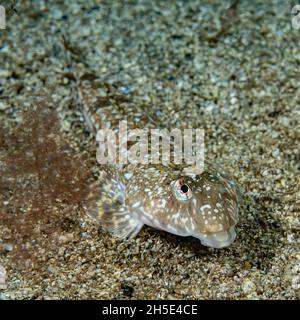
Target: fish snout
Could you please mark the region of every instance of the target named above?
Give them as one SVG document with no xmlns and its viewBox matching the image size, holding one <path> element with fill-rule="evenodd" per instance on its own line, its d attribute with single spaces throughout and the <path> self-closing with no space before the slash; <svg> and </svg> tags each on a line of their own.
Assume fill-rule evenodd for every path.
<svg viewBox="0 0 300 320">
<path fill-rule="evenodd" d="M 200 237 L 199 238 L 200 242 L 201 240 L 202 245 L 215 248 L 223 248 L 228 246 L 233 243 L 236 237 L 236 233 L 235 228 L 233 225 L 229 230 L 226 230 L 218 232 L 207 234 Z"/>
</svg>

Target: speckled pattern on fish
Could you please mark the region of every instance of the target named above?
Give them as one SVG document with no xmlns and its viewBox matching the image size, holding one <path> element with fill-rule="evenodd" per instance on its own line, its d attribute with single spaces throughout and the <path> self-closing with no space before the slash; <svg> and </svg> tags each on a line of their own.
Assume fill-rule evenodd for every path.
<svg viewBox="0 0 300 320">
<path fill-rule="evenodd" d="M 181 236 L 193 236 L 199 239 L 203 245 L 220 248 L 230 245 L 236 238 L 235 226 L 238 221 L 238 193 L 236 184 L 232 179 L 209 163 L 205 162 L 204 172 L 200 174 L 187 174 L 184 170 L 188 164 L 172 165 L 150 164 L 130 164 L 119 166 L 111 164 L 102 165 L 100 178 L 91 188 L 89 196 L 84 205 L 86 212 L 114 235 L 126 239 L 130 239 L 137 235 L 144 224 L 162 230 Z M 78 90 L 79 103 L 82 109 L 88 129 L 95 134 L 100 129 L 109 128 L 118 133 L 119 121 L 126 119 L 128 123 L 129 129 L 138 128 L 154 128 L 154 123 L 126 96 L 118 94 L 108 85 L 100 97 L 101 83 L 96 80 L 90 80 L 79 81 Z"/>
</svg>

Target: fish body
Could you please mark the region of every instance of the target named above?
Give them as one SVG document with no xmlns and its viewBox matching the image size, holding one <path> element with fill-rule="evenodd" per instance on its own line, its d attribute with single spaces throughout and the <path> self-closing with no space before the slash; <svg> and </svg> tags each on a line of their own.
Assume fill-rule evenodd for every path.
<svg viewBox="0 0 300 320">
<path fill-rule="evenodd" d="M 97 182 L 92 185 L 89 195 L 84 204 L 86 213 L 114 235 L 124 239 L 130 239 L 137 235 L 144 224 L 162 230 L 181 236 L 192 236 L 198 238 L 203 245 L 218 248 L 226 247 L 234 241 L 236 236 L 235 227 L 238 221 L 238 189 L 236 183 L 222 170 L 205 161 L 204 172 L 197 174 L 189 174 L 185 171 L 187 164 L 133 164 L 129 163 L 121 165 L 109 164 L 100 165 L 101 173 Z M 119 122 L 126 119 L 130 128 L 151 128 L 156 126 L 149 119 L 147 112 L 139 108 L 125 97 L 109 91 L 106 96 L 99 96 L 99 88 L 91 81 L 81 81 L 79 88 L 79 101 L 89 130 L 95 134 L 102 128 L 109 128 L 118 133 Z"/>
</svg>

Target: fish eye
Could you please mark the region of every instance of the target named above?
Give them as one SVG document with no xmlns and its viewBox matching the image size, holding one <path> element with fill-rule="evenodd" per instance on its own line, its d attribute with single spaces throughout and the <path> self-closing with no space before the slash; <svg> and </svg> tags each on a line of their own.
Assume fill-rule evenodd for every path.
<svg viewBox="0 0 300 320">
<path fill-rule="evenodd" d="M 184 193 L 187 193 L 189 189 L 187 185 L 185 184 L 184 183 L 181 187 L 181 191 Z"/>
<path fill-rule="evenodd" d="M 173 193 L 177 200 L 185 202 L 192 198 L 192 192 L 188 185 L 182 180 L 184 179 L 180 179 L 176 181 L 173 181 L 171 184 Z"/>
</svg>

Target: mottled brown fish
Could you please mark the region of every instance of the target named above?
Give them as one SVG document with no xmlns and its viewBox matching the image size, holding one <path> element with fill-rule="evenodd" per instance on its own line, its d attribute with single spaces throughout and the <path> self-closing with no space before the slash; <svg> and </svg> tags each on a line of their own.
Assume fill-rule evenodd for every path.
<svg viewBox="0 0 300 320">
<path fill-rule="evenodd" d="M 204 172 L 200 174 L 187 174 L 184 170 L 186 165 L 138 164 L 134 165 L 130 164 L 121 166 L 111 165 L 102 165 L 99 181 L 93 185 L 84 205 L 87 214 L 97 221 L 115 236 L 126 239 L 130 239 L 137 235 L 144 224 L 162 230 L 181 236 L 192 236 L 198 238 L 203 245 L 218 248 L 226 247 L 234 241 L 236 236 L 235 227 L 238 221 L 238 191 L 235 182 L 221 170 L 206 162 Z M 79 87 L 79 100 L 89 129 L 95 133 L 101 128 L 112 128 L 117 130 L 120 120 L 127 119 L 129 128 L 138 128 L 151 127 L 147 114 L 125 98 L 108 92 L 106 96 L 99 96 L 99 83 L 94 81 L 81 81 Z"/>
</svg>

